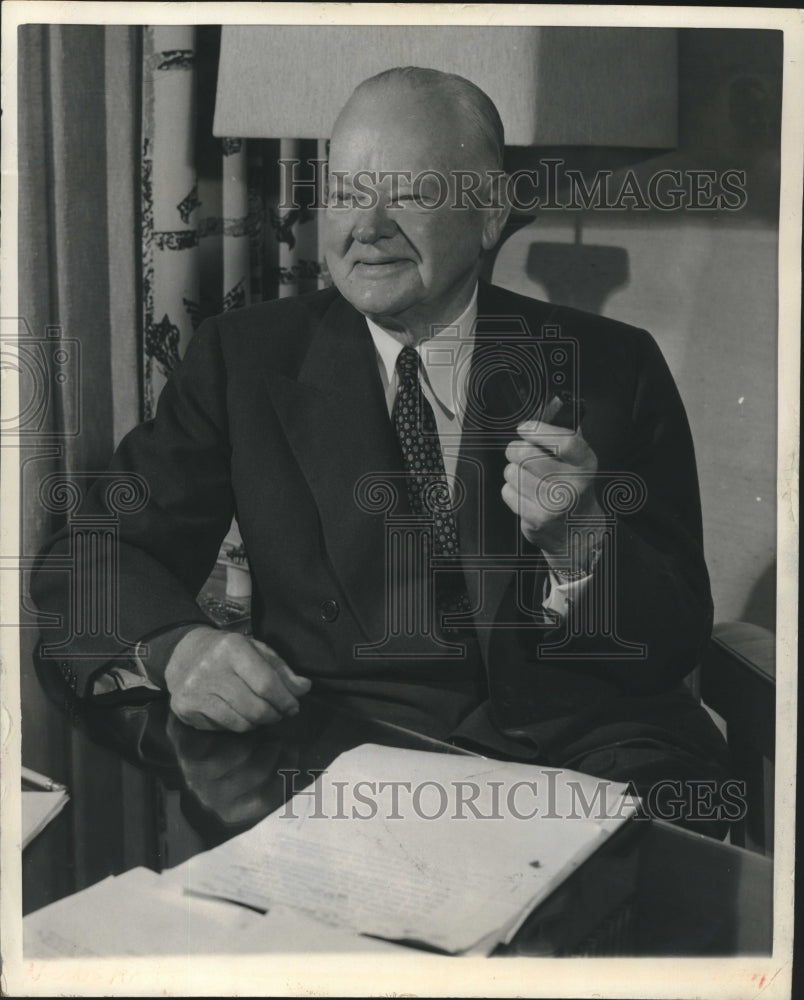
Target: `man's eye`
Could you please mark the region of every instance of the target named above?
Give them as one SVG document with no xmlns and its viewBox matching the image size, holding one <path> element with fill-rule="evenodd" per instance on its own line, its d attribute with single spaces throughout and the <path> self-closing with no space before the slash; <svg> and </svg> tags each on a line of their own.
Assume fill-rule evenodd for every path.
<svg viewBox="0 0 804 1000">
<path fill-rule="evenodd" d="M 438 195 L 432 191 L 418 190 L 412 197 L 418 207 L 429 208 L 436 206 L 438 203 Z"/>
<path fill-rule="evenodd" d="M 428 209 L 437 204 L 437 199 L 429 194 L 418 192 L 410 192 L 412 193 L 401 194 L 390 204 L 393 206 L 411 209 Z"/>
</svg>

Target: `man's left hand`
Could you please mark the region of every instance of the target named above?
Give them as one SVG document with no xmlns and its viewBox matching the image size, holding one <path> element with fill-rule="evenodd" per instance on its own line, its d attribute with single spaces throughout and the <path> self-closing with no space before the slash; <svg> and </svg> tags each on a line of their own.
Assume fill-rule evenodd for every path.
<svg viewBox="0 0 804 1000">
<path fill-rule="evenodd" d="M 519 439 L 510 442 L 506 450 L 507 465 L 504 472 L 505 483 L 501 491 L 504 502 L 519 516 L 522 533 L 530 543 L 541 548 L 545 555 L 565 556 L 567 552 L 567 516 L 571 508 L 574 513 L 589 515 L 602 514 L 594 491 L 594 475 L 598 467 L 597 457 L 579 431 L 574 432 L 540 421 L 529 421 L 518 426 Z M 578 502 L 558 512 L 548 509 L 539 501 L 539 485 L 547 475 L 559 475 L 579 496 Z M 552 454 L 557 445 L 559 454 Z"/>
</svg>

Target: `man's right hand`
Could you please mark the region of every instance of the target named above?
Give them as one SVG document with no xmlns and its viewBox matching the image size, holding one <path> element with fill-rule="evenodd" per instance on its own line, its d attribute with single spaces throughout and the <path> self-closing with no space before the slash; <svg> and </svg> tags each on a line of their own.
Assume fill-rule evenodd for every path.
<svg viewBox="0 0 804 1000">
<path fill-rule="evenodd" d="M 311 680 L 298 675 L 266 644 L 253 638 L 200 625 L 186 634 L 175 647 L 165 670 L 165 681 L 171 698 L 171 709 L 182 722 L 199 729 L 223 729 L 242 732 L 264 725 L 278 722 L 285 716 L 298 714 L 299 698 L 310 690 Z"/>
</svg>

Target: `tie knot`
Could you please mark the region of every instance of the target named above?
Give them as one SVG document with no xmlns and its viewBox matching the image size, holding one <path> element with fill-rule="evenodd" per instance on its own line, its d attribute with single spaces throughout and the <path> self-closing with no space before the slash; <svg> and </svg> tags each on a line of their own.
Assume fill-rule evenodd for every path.
<svg viewBox="0 0 804 1000">
<path fill-rule="evenodd" d="M 421 360 L 420 356 L 416 350 L 409 346 L 407 346 L 402 349 L 397 358 L 396 367 L 400 382 L 412 382 L 418 379 L 421 364 Z"/>
</svg>

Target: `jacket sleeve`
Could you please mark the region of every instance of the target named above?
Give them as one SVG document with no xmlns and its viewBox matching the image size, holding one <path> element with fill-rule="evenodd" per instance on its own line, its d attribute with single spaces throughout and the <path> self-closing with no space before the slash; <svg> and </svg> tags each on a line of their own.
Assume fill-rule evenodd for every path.
<svg viewBox="0 0 804 1000">
<path fill-rule="evenodd" d="M 79 694 L 92 692 L 92 676 L 120 657 L 131 656 L 137 641 L 184 624 L 210 624 L 194 600 L 209 575 L 234 513 L 227 420 L 225 364 L 215 321 L 206 321 L 196 332 L 182 360 L 161 393 L 155 418 L 136 427 L 122 441 L 107 472 L 89 490 L 69 522 L 43 549 L 32 574 L 30 594 L 41 610 L 57 614 L 60 626 L 42 631 L 43 656 L 69 665 L 69 673 Z M 136 508 L 124 513 L 110 505 L 115 473 L 139 476 L 142 497 Z M 107 537 L 113 531 L 113 541 L 95 550 L 80 537 L 95 525 L 103 525 Z"/>
<path fill-rule="evenodd" d="M 539 659 L 545 678 L 550 675 L 552 690 L 572 687 L 583 673 L 585 691 L 596 698 L 618 691 L 628 694 L 650 694 L 669 689 L 693 669 L 711 632 L 713 611 L 709 580 L 703 553 L 701 512 L 694 448 L 685 411 L 674 380 L 654 339 L 638 330 L 630 400 L 629 431 L 624 447 L 615 449 L 612 467 L 602 466 L 598 492 L 603 511 L 615 510 L 612 545 L 604 552 L 577 604 L 575 627 L 558 629 L 541 644 Z M 615 483 L 621 473 L 621 485 L 605 496 L 607 482 Z M 585 621 L 597 623 L 585 633 Z"/>
</svg>

